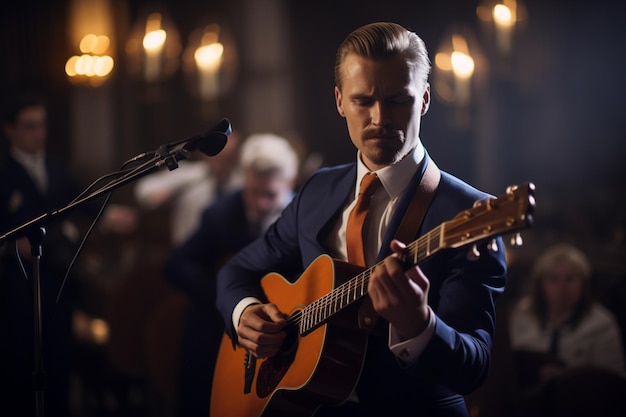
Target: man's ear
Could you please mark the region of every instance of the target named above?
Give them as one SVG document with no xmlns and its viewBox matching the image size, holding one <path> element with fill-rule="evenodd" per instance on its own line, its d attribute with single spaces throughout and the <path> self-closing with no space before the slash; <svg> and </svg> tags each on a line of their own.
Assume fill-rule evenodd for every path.
<svg viewBox="0 0 626 417">
<path fill-rule="evenodd" d="M 345 114 L 343 110 L 342 103 L 342 95 L 340 90 L 336 85 L 334 91 L 335 93 L 336 107 L 339 114 L 343 117 L 345 117 Z"/>
<path fill-rule="evenodd" d="M 423 115 L 428 111 L 430 103 L 430 84 L 428 83 L 427 82 L 423 97 L 421 115 Z"/>
</svg>

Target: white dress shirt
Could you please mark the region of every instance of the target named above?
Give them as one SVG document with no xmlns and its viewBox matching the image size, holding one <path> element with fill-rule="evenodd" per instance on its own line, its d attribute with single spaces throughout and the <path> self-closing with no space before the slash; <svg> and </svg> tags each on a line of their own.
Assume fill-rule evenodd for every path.
<svg viewBox="0 0 626 417">
<path fill-rule="evenodd" d="M 11 155 L 22 165 L 33 180 L 41 192 L 45 193 L 47 190 L 48 181 L 45 163 L 45 152 L 41 152 L 37 154 L 32 154 L 26 153 L 14 147 L 11 150 Z"/>
<path fill-rule="evenodd" d="M 372 197 L 364 226 L 365 244 L 365 257 L 367 266 L 372 266 L 375 262 L 382 245 L 388 226 L 403 195 L 406 188 L 419 168 L 424 158 L 425 152 L 422 144 L 418 141 L 418 145 L 413 152 L 397 163 L 386 167 L 374 172 L 380 178 L 382 185 Z M 415 363 L 434 333 L 435 319 L 435 314 L 430 310 L 430 320 L 426 329 L 415 338 L 403 341 L 393 327 L 389 325 L 389 337 L 388 341 L 391 351 L 406 364 Z M 362 163 L 360 153 L 357 153 L 357 176 L 352 201 L 344 209 L 341 219 L 330 233 L 328 245 L 337 257 L 341 259 L 347 259 L 346 238 L 346 232 L 348 217 L 358 198 L 359 186 L 363 177 L 371 171 Z M 411 285 L 416 285 L 413 281 L 409 280 Z"/>
</svg>

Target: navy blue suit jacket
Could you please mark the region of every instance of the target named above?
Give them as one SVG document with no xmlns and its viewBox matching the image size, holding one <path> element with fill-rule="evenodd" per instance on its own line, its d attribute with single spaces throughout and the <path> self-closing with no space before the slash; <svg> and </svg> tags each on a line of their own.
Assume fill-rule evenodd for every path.
<svg viewBox="0 0 626 417">
<path fill-rule="evenodd" d="M 504 291 L 506 276 L 505 256 L 502 241 L 498 238 L 499 251 L 490 253 L 484 244 L 478 246 L 482 256 L 476 261 L 467 260 L 467 248 L 442 250 L 419 264 L 430 281 L 429 303 L 437 318 L 434 334 L 416 364 L 404 367 L 389 349 L 387 338 L 369 337 L 368 350 L 357 391 L 363 409 L 372 415 L 467 415 L 462 396 L 476 389 L 487 375 L 495 323 L 495 300 Z M 320 170 L 308 180 L 280 218 L 265 235 L 248 246 L 227 264 L 219 273 L 217 305 L 227 325 L 226 330 L 236 339 L 231 317 L 233 308 L 243 297 L 252 296 L 266 300 L 258 281 L 267 273 L 276 272 L 293 281 L 320 255 L 328 252 L 323 243 L 328 231 L 340 214 L 356 182 L 356 163 Z M 487 195 L 443 171 L 441 180 L 423 220 L 418 236 L 427 232 L 473 205 L 474 201 L 484 199 Z M 419 183 L 425 167 L 422 163 L 422 169 L 414 176 L 397 209 L 378 257 L 380 261 L 390 253 L 389 245 Z"/>
</svg>

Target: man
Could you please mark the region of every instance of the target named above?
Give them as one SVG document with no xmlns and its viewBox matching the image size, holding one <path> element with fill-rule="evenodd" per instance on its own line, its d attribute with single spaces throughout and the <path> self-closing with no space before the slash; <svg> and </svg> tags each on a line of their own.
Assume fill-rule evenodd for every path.
<svg viewBox="0 0 626 417">
<path fill-rule="evenodd" d="M 239 164 L 243 177 L 243 184 L 236 190 L 218 199 L 202 212 L 200 227 L 185 241 L 173 251 L 165 266 L 165 277 L 173 286 L 182 291 L 189 297 L 182 332 L 178 397 L 180 417 L 208 416 L 213 370 L 219 345 L 224 329 L 223 323 L 215 307 L 215 279 L 217 272 L 227 260 L 247 244 L 254 240 L 273 223 L 293 196 L 293 189 L 298 171 L 298 156 L 288 140 L 273 134 L 253 134 L 243 142 Z"/>
<path fill-rule="evenodd" d="M 191 235 L 198 227 L 202 210 L 212 203 L 216 198 L 241 186 L 240 174 L 236 168 L 238 160 L 240 141 L 237 133 L 233 132 L 229 136 L 226 146 L 215 156 L 208 156 L 197 151 L 191 159 L 180 161 L 178 168 L 172 171 L 164 170 L 156 172 L 139 179 L 134 188 L 134 195 L 140 207 L 152 210 L 168 204 L 171 210 L 170 231 L 172 245 L 179 245 Z"/>
<path fill-rule="evenodd" d="M 408 243 L 393 239 L 429 164 L 433 164 L 420 141 L 420 123 L 430 104 L 430 87 L 427 80 L 430 64 L 425 46 L 417 35 L 394 23 L 373 23 L 353 31 L 338 48 L 335 69 L 335 97 L 338 113 L 346 119 L 349 135 L 357 150 L 356 161 L 351 164 L 320 170 L 307 181 L 276 223 L 258 240 L 241 251 L 219 272 L 217 304 L 232 340 L 258 358 L 272 357 L 278 353 L 286 337 L 287 311 L 280 311 L 258 283 L 269 272 L 277 272 L 295 281 L 299 274 L 321 254 L 328 254 L 337 259 L 348 260 L 347 224 L 365 173 L 376 173 L 382 184 L 373 195 L 363 234 L 365 266 L 376 265 L 368 281 L 367 290 L 373 309 L 388 325 L 384 336 L 368 335 L 367 350 L 355 388 L 345 403 L 338 406 L 321 405 L 315 416 L 469 416 L 463 397 L 477 388 L 487 376 L 495 319 L 495 300 L 505 289 L 506 266 L 501 240 L 497 240 L 499 252 L 488 251 L 484 244 L 479 245 L 480 259 L 472 261 L 467 256 L 467 249 L 451 249 L 439 252 L 407 270 L 399 258 Z M 442 171 L 439 182 L 416 236 L 426 233 L 488 195 Z M 332 279 L 322 275 L 317 279 Z"/>
<path fill-rule="evenodd" d="M 43 393 L 45 415 L 51 416 L 65 416 L 69 414 L 69 389 L 71 320 L 75 299 L 75 275 L 70 275 L 64 284 L 64 277 L 79 244 L 79 229 L 74 216 L 66 216 L 45 224 L 46 235 L 41 242 L 40 292 L 42 321 L 42 333 L 43 373 L 34 378 L 35 351 L 34 346 L 34 294 L 31 244 L 37 244 L 37 233 L 19 236 L 0 247 L 0 385 L 0 408 L 14 415 L 35 416 L 35 391 Z M 35 93 L 21 93 L 9 104 L 3 122 L 3 131 L 8 141 L 9 153 L 0 167 L 0 233 L 4 234 L 47 212 L 64 207 L 78 194 L 79 188 L 60 161 L 46 152 L 48 136 L 46 103 L 42 96 Z M 103 225 L 120 232 L 130 231 L 134 226 L 134 211 L 128 207 L 117 206 L 105 212 Z M 82 207 L 94 218 L 99 208 L 98 203 Z"/>
</svg>

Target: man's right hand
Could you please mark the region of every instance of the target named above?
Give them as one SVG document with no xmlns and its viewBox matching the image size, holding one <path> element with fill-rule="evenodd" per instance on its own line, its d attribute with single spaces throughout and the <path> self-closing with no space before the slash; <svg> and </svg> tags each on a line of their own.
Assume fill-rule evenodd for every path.
<svg viewBox="0 0 626 417">
<path fill-rule="evenodd" d="M 274 356 L 278 352 L 282 345 L 286 336 L 284 328 L 287 323 L 284 313 L 283 315 L 274 304 L 252 304 L 245 309 L 241 315 L 237 329 L 238 342 L 241 347 L 246 349 L 259 358 L 270 357 Z"/>
</svg>

